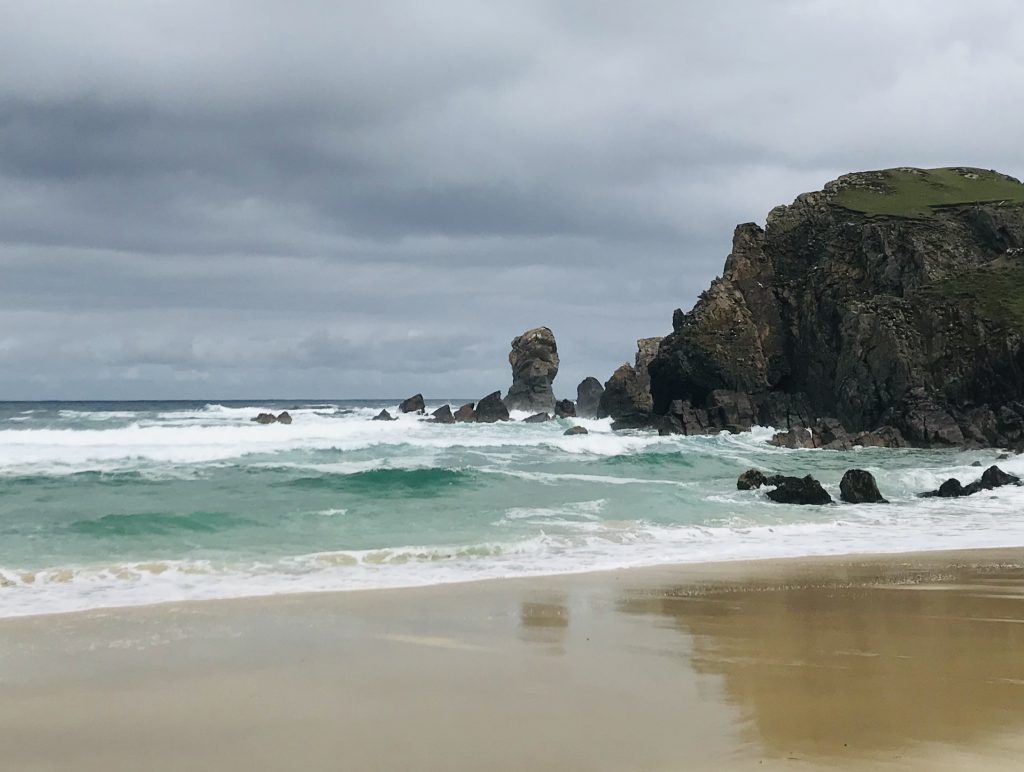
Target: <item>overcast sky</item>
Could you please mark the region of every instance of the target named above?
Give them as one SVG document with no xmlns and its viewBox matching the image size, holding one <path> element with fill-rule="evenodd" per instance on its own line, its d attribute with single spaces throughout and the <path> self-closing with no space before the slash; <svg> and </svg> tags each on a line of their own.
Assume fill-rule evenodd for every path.
<svg viewBox="0 0 1024 772">
<path fill-rule="evenodd" d="M 548 324 L 556 333 L 562 364 L 555 391 L 570 396 L 586 374 L 604 379 L 635 351 L 635 338 L 667 333 L 673 307 L 687 308 L 722 267 L 736 222 L 763 221 L 769 209 L 848 171 L 902 165 L 974 165 L 1024 175 L 1024 7 L 1018 2 L 800 1 L 784 2 L 417 1 L 368 3 L 237 0 L 0 1 L 0 399 L 310 397 L 478 396 L 509 385 L 508 341 L 529 327 Z"/>
</svg>

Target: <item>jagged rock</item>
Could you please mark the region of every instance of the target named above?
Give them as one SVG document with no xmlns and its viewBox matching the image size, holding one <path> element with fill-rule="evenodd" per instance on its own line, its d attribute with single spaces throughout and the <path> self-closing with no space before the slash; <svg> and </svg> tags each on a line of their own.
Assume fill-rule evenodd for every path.
<svg viewBox="0 0 1024 772">
<path fill-rule="evenodd" d="M 389 412 L 385 409 L 382 409 L 380 413 L 371 420 L 378 421 L 393 421 L 398 419 L 391 416 Z"/>
<path fill-rule="evenodd" d="M 292 418 L 288 411 L 282 411 L 276 418 L 277 422 L 288 425 L 292 423 Z"/>
<path fill-rule="evenodd" d="M 566 430 L 563 434 L 567 436 L 580 435 L 585 435 L 589 433 L 585 427 L 579 426 L 573 426 Z"/>
<path fill-rule="evenodd" d="M 555 416 L 559 418 L 576 417 L 576 405 L 570 400 L 564 399 L 556 402 L 555 407 Z"/>
<path fill-rule="evenodd" d="M 978 480 L 965 486 L 956 478 L 947 479 L 937 490 L 920 494 L 921 497 L 938 497 L 949 498 L 973 495 L 983 490 L 989 490 L 1007 485 L 1022 485 L 1019 477 L 1004 472 L 994 465 L 986 469 Z"/>
<path fill-rule="evenodd" d="M 822 505 L 832 503 L 832 498 L 812 476 L 808 475 L 802 478 L 792 477 L 785 477 L 778 479 L 776 489 L 767 491 L 768 498 L 777 503 L 808 505 Z"/>
<path fill-rule="evenodd" d="M 850 469 L 844 475 L 840 483 L 840 497 L 842 501 L 849 503 L 887 503 L 880 493 L 873 475 L 865 470 L 857 469 Z"/>
<path fill-rule="evenodd" d="M 414 412 L 422 414 L 425 413 L 425 404 L 422 394 L 418 394 L 406 399 L 400 404 L 399 409 L 401 413 L 410 413 Z"/>
<path fill-rule="evenodd" d="M 810 426 L 810 418 L 833 415 L 857 440 L 878 427 L 893 427 L 913 446 L 1013 446 L 1024 441 L 1024 318 L 1016 302 L 1024 277 L 1024 184 L 993 171 L 961 168 L 926 170 L 901 168 L 847 175 L 770 212 L 764 230 L 753 223 L 737 226 L 723 275 L 702 294 L 690 312 L 673 312 L 672 329 L 649 365 L 654 416 L 669 415 L 669 404 L 676 399 L 702 407 L 716 390 L 749 394 L 762 424 L 785 430 Z M 783 409 L 781 394 L 805 399 L 807 411 Z M 712 416 L 712 422 L 746 423 L 746 412 L 739 409 L 730 420 Z"/>
<path fill-rule="evenodd" d="M 627 363 L 618 368 L 605 385 L 605 389 L 600 399 L 598 417 L 613 417 L 613 428 L 637 428 L 649 426 L 651 418 L 649 403 L 649 395 L 643 388 L 633 366 Z"/>
<path fill-rule="evenodd" d="M 663 338 L 662 336 L 637 339 L 637 350 L 634 361 L 634 368 L 636 372 L 639 385 L 648 396 L 650 392 L 650 384 L 649 365 L 656 355 Z"/>
<path fill-rule="evenodd" d="M 449 405 L 447 404 L 432 412 L 432 422 L 444 424 L 452 424 L 456 422 Z"/>
<path fill-rule="evenodd" d="M 601 396 L 604 392 L 604 388 L 600 382 L 594 377 L 587 377 L 577 386 L 577 394 L 576 409 L 578 417 L 589 418 L 597 418 L 599 409 Z"/>
<path fill-rule="evenodd" d="M 476 414 L 474 408 L 474 403 L 467 403 L 458 408 L 453 415 L 456 422 L 476 422 Z"/>
<path fill-rule="evenodd" d="M 543 411 L 551 413 L 555 411 L 555 400 L 552 389 L 552 383 L 558 372 L 559 360 L 555 339 L 551 330 L 545 326 L 526 331 L 512 341 L 509 360 L 513 373 L 513 382 L 504 401 L 508 409 L 535 412 Z"/>
<path fill-rule="evenodd" d="M 506 406 L 502 400 L 500 392 L 494 392 L 480 400 L 476 407 L 475 414 L 477 423 L 490 423 L 509 420 L 509 412 Z"/>
<path fill-rule="evenodd" d="M 530 416 L 523 420 L 524 423 L 540 423 L 552 421 L 552 417 L 547 413 L 542 412 Z"/>
<path fill-rule="evenodd" d="M 261 412 L 256 417 L 251 419 L 251 421 L 261 424 L 269 424 L 277 422 L 277 418 L 274 414 Z"/>
</svg>

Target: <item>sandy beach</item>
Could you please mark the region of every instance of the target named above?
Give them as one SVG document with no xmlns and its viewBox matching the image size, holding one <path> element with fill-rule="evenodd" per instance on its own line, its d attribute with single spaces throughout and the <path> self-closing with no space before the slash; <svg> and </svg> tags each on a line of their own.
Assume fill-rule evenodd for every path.
<svg viewBox="0 0 1024 772">
<path fill-rule="evenodd" d="M 501 580 L 403 590 L 320 594 L 180 604 L 3 620 L 0 626 L 0 736 L 4 770 L 407 770 L 1018 769 L 1024 750 L 1024 549 L 887 556 L 822 558 L 680 566 L 531 579 Z"/>
</svg>

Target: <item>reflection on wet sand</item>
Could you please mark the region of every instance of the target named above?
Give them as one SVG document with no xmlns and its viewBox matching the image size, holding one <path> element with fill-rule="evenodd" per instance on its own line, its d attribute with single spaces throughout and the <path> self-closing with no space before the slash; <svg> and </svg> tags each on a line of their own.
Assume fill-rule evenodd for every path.
<svg viewBox="0 0 1024 772">
<path fill-rule="evenodd" d="M 952 569 L 937 582 L 878 568 L 861 567 L 832 587 L 802 586 L 800 575 L 761 585 L 675 586 L 662 591 L 627 593 L 617 607 L 628 614 L 655 615 L 692 639 L 692 666 L 700 673 L 722 676 L 726 695 L 749 721 L 747 728 L 770 752 L 800 756 L 842 756 L 886 754 L 921 743 L 965 743 L 1019 728 L 1024 720 L 1024 575 L 1019 568 Z"/>
<path fill-rule="evenodd" d="M 570 613 L 564 595 L 542 601 L 522 602 L 520 606 L 520 637 L 525 641 L 552 645 L 554 653 L 564 653 L 564 643 L 570 620 Z"/>
</svg>

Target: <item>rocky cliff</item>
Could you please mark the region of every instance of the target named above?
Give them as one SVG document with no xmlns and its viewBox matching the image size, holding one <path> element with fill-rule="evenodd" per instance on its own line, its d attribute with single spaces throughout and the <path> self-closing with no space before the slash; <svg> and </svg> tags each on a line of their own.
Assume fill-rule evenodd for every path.
<svg viewBox="0 0 1024 772">
<path fill-rule="evenodd" d="M 722 428 L 741 429 L 758 422 L 789 430 L 812 425 L 824 417 L 835 418 L 850 432 L 893 426 L 915 445 L 1012 445 L 1024 439 L 1024 184 L 994 171 L 967 168 L 897 169 L 846 175 L 769 213 L 764 229 L 753 223 L 738 225 L 722 276 L 714 281 L 688 313 L 674 312 L 672 328 L 648 366 L 655 421 L 670 431 L 696 432 Z"/>
</svg>

